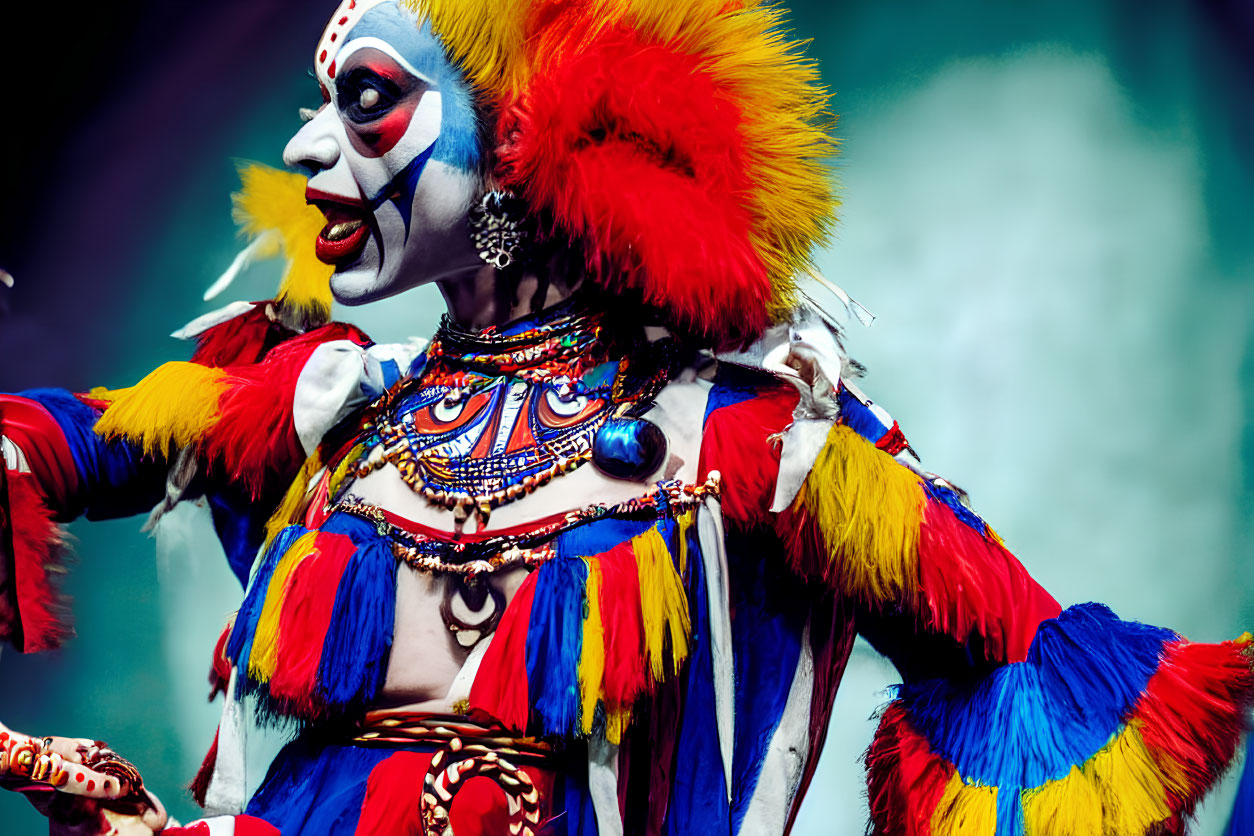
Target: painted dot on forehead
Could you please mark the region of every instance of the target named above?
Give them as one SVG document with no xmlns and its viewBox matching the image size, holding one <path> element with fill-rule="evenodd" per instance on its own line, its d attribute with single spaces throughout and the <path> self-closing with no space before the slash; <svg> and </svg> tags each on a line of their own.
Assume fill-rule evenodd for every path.
<svg viewBox="0 0 1254 836">
<path fill-rule="evenodd" d="M 372 9 L 392 0 L 343 0 L 326 27 L 315 51 L 315 71 L 321 83 L 328 87 L 335 75 L 337 53 L 345 42 L 347 33 Z"/>
</svg>

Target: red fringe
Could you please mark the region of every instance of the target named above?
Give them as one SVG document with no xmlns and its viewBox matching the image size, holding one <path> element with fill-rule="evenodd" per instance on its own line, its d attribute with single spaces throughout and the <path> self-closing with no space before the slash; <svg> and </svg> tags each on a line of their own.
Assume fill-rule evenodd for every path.
<svg viewBox="0 0 1254 836">
<path fill-rule="evenodd" d="M 54 580 L 54 576 L 62 571 L 63 542 L 62 533 L 38 489 L 33 474 L 9 472 L 7 476 L 9 508 L 13 539 L 14 581 L 22 641 L 19 649 L 23 652 L 38 652 L 57 648 L 74 633 L 69 625 L 68 607 Z M 18 625 L 2 625 L 9 630 Z"/>
<path fill-rule="evenodd" d="M 210 692 L 208 699 L 211 703 L 219 693 L 225 693 L 229 683 L 231 672 L 231 664 L 226 655 L 226 647 L 234 622 L 226 624 L 215 645 L 210 671 L 208 677 Z"/>
<path fill-rule="evenodd" d="M 622 543 L 597 558 L 601 569 L 600 600 L 605 643 L 604 700 L 607 711 L 614 712 L 631 709 L 636 699 L 648 686 L 645 658 L 644 639 L 638 571 L 634 553 L 629 543 Z"/>
<path fill-rule="evenodd" d="M 207 792 L 210 785 L 218 754 L 219 738 L 219 731 L 215 729 L 215 735 L 212 743 L 194 779 L 188 787 L 189 792 L 197 805 L 203 808 L 206 802 Z"/>
<path fill-rule="evenodd" d="M 342 535 L 319 533 L 316 537 L 313 550 L 293 571 L 282 605 L 278 629 L 277 666 L 269 685 L 270 694 L 276 701 L 295 707 L 291 713 L 307 717 L 315 714 L 314 698 L 317 675 L 341 577 L 356 548 L 351 539 Z"/>
<path fill-rule="evenodd" d="M 1143 741 L 1164 776 L 1170 776 L 1163 786 L 1175 816 L 1155 833 L 1180 833 L 1181 823 L 1230 764 L 1243 731 L 1246 713 L 1254 702 L 1254 675 L 1243 643 L 1200 644 L 1178 641 L 1166 644 L 1159 666 L 1127 721 L 1137 722 Z M 929 836 L 931 816 L 955 768 L 931 750 L 925 738 L 913 728 L 900 701 L 887 707 L 866 758 L 873 833 L 906 836 Z M 1182 779 L 1184 787 L 1175 786 L 1176 778 Z"/>
<path fill-rule="evenodd" d="M 719 470 L 722 477 L 720 500 L 724 517 L 746 525 L 768 523 L 779 470 L 781 446 L 770 439 L 772 435 L 782 432 L 791 422 L 799 396 L 797 390 L 786 383 L 761 389 L 757 396 L 748 400 L 715 409 L 708 417 L 704 429 L 698 472 L 702 477 L 711 470 Z"/>
<path fill-rule="evenodd" d="M 769 323 L 770 277 L 753 244 L 740 111 L 708 75 L 700 59 L 671 45 L 652 44 L 624 26 L 595 26 L 575 11 L 567 11 L 568 23 L 544 26 L 547 42 L 536 51 L 549 57 L 528 86 L 526 96 L 506 103 L 498 123 L 498 178 L 539 209 L 550 211 L 563 234 L 583 241 L 589 267 L 610 290 L 634 289 L 677 325 L 725 346 L 752 341 Z"/>
<path fill-rule="evenodd" d="M 899 425 L 895 420 L 892 426 L 875 444 L 876 447 L 886 452 L 892 456 L 896 456 L 902 451 L 909 447 L 909 443 Z"/>
<path fill-rule="evenodd" d="M 892 834 L 896 836 L 930 836 L 932 814 L 955 770 L 953 766 L 932 751 L 926 739 L 913 729 L 901 704 L 895 701 L 886 708 L 872 743 L 865 757 L 868 781 L 868 798 L 873 835 Z"/>
<path fill-rule="evenodd" d="M 1041 622 L 1061 614 L 1061 606 L 1027 572 L 1015 557 L 1003 546 L 962 523 L 950 509 L 930 498 L 925 509 L 919 544 L 919 607 L 923 628 L 947 634 L 965 645 L 973 634 L 983 638 L 985 652 L 992 661 L 1018 662 L 1024 660 Z"/>
<path fill-rule="evenodd" d="M 289 336 L 293 333 L 271 321 L 265 312 L 269 302 L 256 302 L 253 308 L 249 311 L 208 329 L 197 338 L 197 346 L 191 361 L 203 365 L 222 368 L 231 365 L 257 363 L 262 357 L 268 340 Z"/>
<path fill-rule="evenodd" d="M 526 664 L 526 643 L 535 591 L 537 573 L 533 572 L 527 577 L 504 613 L 472 685 L 470 697 L 471 708 L 485 712 L 507 728 L 525 734 L 529 716 L 528 678 Z"/>
<path fill-rule="evenodd" d="M 802 577 L 812 580 L 820 580 L 835 589 L 836 573 L 840 567 L 838 562 L 831 559 L 826 542 L 816 523 L 814 523 L 804 502 L 798 501 L 792 507 L 776 516 L 775 529 L 783 544 L 788 564 L 793 571 Z M 798 499 L 802 499 L 805 491 L 804 486 Z"/>
<path fill-rule="evenodd" d="M 1184 815 L 1190 814 L 1197 803 L 1232 761 L 1244 726 L 1246 712 L 1254 701 L 1254 675 L 1250 667 L 1251 660 L 1242 650 L 1248 646 L 1232 642 L 1205 644 L 1178 641 L 1166 645 L 1158 669 L 1152 677 L 1131 716 L 1143 721 L 1140 730 L 1144 743 L 1166 775 L 1183 775 L 1188 785 L 1188 794 L 1173 793 L 1171 785 L 1166 786 L 1172 809 Z"/>
<path fill-rule="evenodd" d="M 336 323 L 288 340 L 272 349 L 261 363 L 230 367 L 227 387 L 219 403 L 220 420 L 209 434 L 206 449 L 207 459 L 224 470 L 227 478 L 244 486 L 254 498 L 260 497 L 268 487 L 286 487 L 306 458 L 292 421 L 292 405 L 297 381 L 312 353 L 324 342 L 349 339 L 364 346 L 369 340 L 354 326 Z"/>
</svg>

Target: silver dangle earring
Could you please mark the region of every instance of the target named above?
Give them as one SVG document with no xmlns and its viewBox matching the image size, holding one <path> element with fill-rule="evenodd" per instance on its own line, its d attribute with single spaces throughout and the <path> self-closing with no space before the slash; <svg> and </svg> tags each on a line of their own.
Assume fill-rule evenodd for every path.
<svg viewBox="0 0 1254 836">
<path fill-rule="evenodd" d="M 505 269 L 517 263 L 523 255 L 529 240 L 526 202 L 509 192 L 498 190 L 493 190 L 485 193 L 479 202 L 471 208 L 469 215 L 472 242 L 480 258 L 486 263 L 498 269 Z"/>
</svg>

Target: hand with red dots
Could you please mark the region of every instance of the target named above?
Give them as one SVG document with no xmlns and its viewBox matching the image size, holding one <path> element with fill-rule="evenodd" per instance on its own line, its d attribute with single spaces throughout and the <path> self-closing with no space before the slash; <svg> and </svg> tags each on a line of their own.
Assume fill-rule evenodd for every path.
<svg viewBox="0 0 1254 836">
<path fill-rule="evenodd" d="M 96 834 L 148 836 L 159 832 L 170 823 L 166 812 L 158 799 L 143 788 L 142 780 L 135 768 L 99 741 L 60 737 L 33 738 L 11 730 L 0 723 L 0 787 L 22 793 L 40 812 L 49 818 L 51 836 L 92 836 Z"/>
</svg>

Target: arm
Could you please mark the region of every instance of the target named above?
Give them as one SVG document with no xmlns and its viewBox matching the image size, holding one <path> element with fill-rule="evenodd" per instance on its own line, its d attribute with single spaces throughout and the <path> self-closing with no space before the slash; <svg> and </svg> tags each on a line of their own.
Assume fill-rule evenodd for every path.
<svg viewBox="0 0 1254 836">
<path fill-rule="evenodd" d="M 24 651 L 40 651 L 58 646 L 70 632 L 55 582 L 60 566 L 62 537 L 58 524 L 83 515 L 96 519 L 132 514 L 151 506 L 160 495 L 165 473 L 162 463 L 145 459 L 125 443 L 106 443 L 91 432 L 99 411 L 66 391 L 38 390 L 17 395 L 0 395 L 0 446 L 3 450 L 5 475 L 0 495 L 0 557 L 0 585 L 6 605 L 0 608 L 0 636 Z"/>
<path fill-rule="evenodd" d="M 1231 761 L 1254 690 L 1246 640 L 1215 645 L 1190 643 L 1168 630 L 1122 621 L 1100 604 L 1080 604 L 1064 610 L 1032 578 L 954 487 L 931 475 L 920 473 L 876 444 L 888 426 L 842 386 L 841 413 L 797 496 L 775 523 L 789 544 L 789 561 L 798 574 L 827 585 L 856 607 L 858 630 L 895 663 L 904 680 L 896 700 L 887 707 L 867 758 L 870 806 L 877 833 L 1120 833 L 1173 832 Z"/>
<path fill-rule="evenodd" d="M 351 375 L 352 391 L 326 391 L 328 371 L 333 385 L 344 379 L 344 356 L 359 369 L 366 339 L 354 327 L 334 324 L 299 335 L 270 320 L 265 305 L 256 305 L 224 321 L 212 321 L 197 334 L 198 346 L 191 361 L 164 364 L 132 388 L 79 395 L 49 388 L 0 397 L 7 489 L 0 503 L 8 519 L 9 566 L 0 568 L 0 586 L 10 607 L 0 610 L 0 635 L 27 652 L 55 648 L 70 633 L 54 581 L 59 571 L 60 525 L 83 515 L 92 520 L 127 516 L 146 511 L 163 500 L 166 509 L 187 495 L 206 494 L 233 569 L 244 578 L 261 539 L 262 524 L 309 453 L 309 449 L 354 400 L 365 397 L 357 386 L 362 374 Z M 328 350 L 338 346 L 352 348 L 345 356 Z"/>
</svg>

